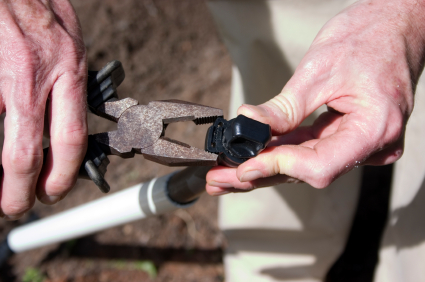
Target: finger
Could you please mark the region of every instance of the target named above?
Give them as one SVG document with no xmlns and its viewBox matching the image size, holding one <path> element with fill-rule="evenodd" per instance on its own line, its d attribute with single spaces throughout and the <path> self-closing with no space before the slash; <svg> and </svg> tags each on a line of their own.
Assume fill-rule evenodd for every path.
<svg viewBox="0 0 425 282">
<path fill-rule="evenodd" d="M 238 167 L 237 176 L 241 182 L 251 181 L 259 178 L 268 177 L 278 174 L 284 174 L 300 180 L 304 181 L 317 188 L 322 188 L 328 186 L 334 179 L 350 170 L 355 166 L 359 165 L 388 141 L 388 138 L 381 138 L 379 134 L 375 134 L 376 128 L 369 128 L 369 132 L 365 132 L 362 126 L 366 122 L 360 118 L 354 118 L 350 119 L 349 115 L 345 115 L 339 127 L 337 132 L 323 139 L 308 141 L 298 146 L 292 145 L 286 145 L 267 149 L 255 158 L 250 160 Z"/>
<path fill-rule="evenodd" d="M 219 167 L 215 167 L 208 172 L 207 177 L 207 181 L 206 190 L 210 195 L 217 196 L 225 194 L 232 192 L 247 192 L 257 188 L 267 187 L 272 186 L 283 183 L 299 183 L 300 181 L 292 178 L 285 175 L 277 175 L 270 177 L 257 179 L 252 181 L 246 182 L 242 182 L 237 178 L 236 173 L 236 168 Z"/>
<path fill-rule="evenodd" d="M 236 187 L 240 189 L 244 189 L 251 190 L 248 183 L 239 183 L 239 186 L 234 184 L 240 182 L 238 178 L 236 177 L 236 173 L 237 169 L 235 168 L 225 167 L 221 166 L 217 166 L 210 169 L 206 176 L 207 185 L 206 188 L 208 193 L 212 195 L 220 195 L 215 193 L 216 191 L 218 192 L 225 188 L 230 189 Z"/>
<path fill-rule="evenodd" d="M 2 157 L 2 161 L 4 172 L 4 178 L 2 184 L 1 209 L 6 219 L 14 220 L 22 216 L 23 213 L 32 207 L 34 200 L 34 191 L 38 176 L 43 162 L 42 141 L 42 137 L 44 118 L 44 105 L 43 101 L 47 95 L 49 85 L 42 89 L 37 94 L 33 89 L 32 70 L 27 73 L 23 71 L 25 79 L 17 79 L 15 84 L 9 84 L 12 87 L 1 89 L 9 94 L 5 97 L 7 108 L 7 114 L 4 122 L 5 128 L 5 138 Z"/>
<path fill-rule="evenodd" d="M 262 178 L 263 176 L 259 175 L 260 178 L 253 181 L 241 182 L 236 175 L 236 168 L 218 167 L 211 169 L 207 177 L 207 192 L 212 195 L 220 195 L 232 192 L 238 192 L 249 191 L 255 188 L 270 186 L 282 183 L 289 183 L 300 182 L 300 181 L 285 175 L 277 175 L 270 177 Z M 280 145 L 297 144 L 304 143 L 303 146 L 312 147 L 317 143 L 319 138 L 325 138 L 336 132 L 342 119 L 342 115 L 334 112 L 325 112 L 318 117 L 312 126 L 298 128 L 290 133 L 282 136 L 278 136 L 270 142 L 269 146 L 271 147 Z"/>
<path fill-rule="evenodd" d="M 53 204 L 62 199 L 75 184 L 79 169 L 84 157 L 86 151 L 87 141 L 86 102 L 86 96 L 85 91 L 86 79 L 85 74 L 87 73 L 84 63 L 76 67 L 66 69 L 74 69 L 74 73 L 69 71 L 62 75 L 55 83 L 52 89 L 50 105 L 50 149 L 37 186 L 37 196 L 42 203 Z"/>
<path fill-rule="evenodd" d="M 363 161 L 362 165 L 371 165 L 375 166 L 386 165 L 393 163 L 398 160 L 400 159 L 403 154 L 404 148 L 404 136 L 400 140 L 387 148 L 374 154 L 370 157 L 364 162 Z"/>
</svg>

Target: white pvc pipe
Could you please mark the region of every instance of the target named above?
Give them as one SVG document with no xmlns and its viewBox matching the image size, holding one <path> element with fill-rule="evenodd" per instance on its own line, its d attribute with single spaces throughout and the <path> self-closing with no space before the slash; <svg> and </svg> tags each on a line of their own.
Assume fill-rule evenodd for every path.
<svg viewBox="0 0 425 282">
<path fill-rule="evenodd" d="M 139 184 L 108 196 L 55 215 L 16 228 L 11 231 L 7 238 L 8 245 L 12 251 L 16 253 L 50 244 L 61 242 L 86 235 L 115 226 L 143 218 L 154 214 L 158 214 L 184 207 L 191 205 L 182 205 L 175 203 L 168 198 L 166 187 L 171 174 L 158 178 L 148 182 Z"/>
</svg>

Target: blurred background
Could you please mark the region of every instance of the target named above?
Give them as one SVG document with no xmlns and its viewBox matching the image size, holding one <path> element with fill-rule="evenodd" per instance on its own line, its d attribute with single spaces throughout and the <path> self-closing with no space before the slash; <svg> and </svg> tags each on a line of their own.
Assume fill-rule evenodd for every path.
<svg viewBox="0 0 425 282">
<path fill-rule="evenodd" d="M 178 99 L 199 103 L 223 109 L 226 117 L 230 90 L 231 60 L 217 33 L 204 1 L 194 0 L 177 1 L 161 0 L 71 0 L 80 19 L 88 54 L 89 70 L 99 70 L 110 60 L 121 60 L 126 72 L 126 79 L 118 90 L 120 98 L 133 97 L 143 105 L 153 100 Z M 224 281 L 222 261 L 222 253 L 226 243 L 217 226 L 217 199 L 204 194 L 197 204 L 188 209 L 145 219 L 76 240 L 14 255 L 0 270 L 0 281 L 68 281 L 206 281 Z M 106 178 L 111 186 L 111 193 L 171 172 L 175 169 L 144 160 L 139 154 L 135 159 L 124 160 L 117 157 L 111 157 Z M 62 202 L 53 206 L 47 206 L 37 203 L 31 211 L 41 217 L 45 217 L 68 209 L 104 196 L 91 181 L 81 180 Z M 181 123 L 168 126 L 166 135 L 202 149 L 207 126 L 196 126 L 192 123 Z M 89 116 L 90 133 L 114 130 L 114 124 L 93 116 Z M 4 238 L 9 230 L 25 221 L 25 218 L 17 222 L 6 222 L 0 219 L 0 239 Z"/>
</svg>

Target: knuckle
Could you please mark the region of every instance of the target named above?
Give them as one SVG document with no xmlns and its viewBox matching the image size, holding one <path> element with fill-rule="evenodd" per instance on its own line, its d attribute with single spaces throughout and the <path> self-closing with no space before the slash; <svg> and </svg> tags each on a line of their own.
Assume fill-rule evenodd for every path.
<svg viewBox="0 0 425 282">
<path fill-rule="evenodd" d="M 327 187 L 333 182 L 327 178 L 319 177 L 312 177 L 314 178 L 307 182 L 308 183 L 313 187 L 318 189 L 322 189 Z"/>
<path fill-rule="evenodd" d="M 391 159 L 389 163 L 394 163 L 394 162 L 399 160 L 402 156 L 404 152 L 404 149 L 402 148 L 400 149 L 394 150 L 392 154 L 393 158 L 394 159 Z"/>
<path fill-rule="evenodd" d="M 11 216 L 15 216 L 20 215 L 27 211 L 32 207 L 33 203 L 34 202 L 26 201 L 24 202 L 13 202 L 5 204 L 2 208 L 2 212 L 6 215 Z"/>
<path fill-rule="evenodd" d="M 333 181 L 334 177 L 333 172 L 329 167 L 329 165 L 320 160 L 316 160 L 310 165 L 302 165 L 301 167 L 296 165 L 297 161 L 297 157 L 291 154 L 288 150 L 281 146 L 276 149 L 277 155 L 282 154 L 286 156 L 285 158 L 277 158 L 273 167 L 273 175 L 277 174 L 288 175 L 297 179 L 299 179 L 307 183 L 315 188 L 321 189 L 326 187 L 330 185 Z M 302 172 L 300 172 L 297 168 L 301 169 Z"/>
<path fill-rule="evenodd" d="M 400 144 L 402 145 L 398 145 L 394 150 L 393 153 L 396 158 L 396 160 L 400 159 L 404 153 L 404 144 Z"/>
<path fill-rule="evenodd" d="M 31 174 L 37 171 L 41 168 L 43 161 L 43 154 L 41 149 L 30 146 L 21 146 L 13 148 L 8 155 L 9 157 L 9 164 L 13 172 L 17 174 Z"/>
<path fill-rule="evenodd" d="M 404 134 L 405 129 L 405 125 L 406 119 L 400 111 L 393 107 L 393 108 L 389 107 L 389 110 L 384 113 L 377 119 L 381 121 L 375 126 L 369 126 L 367 134 L 368 138 L 372 144 L 378 144 L 382 148 L 394 143 L 402 138 Z"/>
<path fill-rule="evenodd" d="M 390 144 L 398 140 L 403 136 L 405 127 L 403 120 L 403 119 L 400 114 L 400 117 L 394 117 L 392 118 L 396 120 L 390 121 L 390 122 L 387 129 L 387 138 Z M 397 116 L 397 114 L 395 114 L 393 115 Z"/>
<path fill-rule="evenodd" d="M 86 145 L 87 141 L 88 131 L 87 126 L 79 122 L 74 122 L 76 123 L 70 123 L 64 126 L 61 130 L 59 134 L 59 140 L 62 145 L 80 148 L 84 148 Z"/>
<path fill-rule="evenodd" d="M 28 59 L 30 59 L 33 57 L 33 53 L 30 46 L 25 42 L 22 40 L 16 40 L 14 43 L 13 49 L 10 50 L 10 54 L 9 59 L 19 62 L 20 63 L 15 66 L 22 66 L 26 65 L 21 63 L 23 62 L 28 62 Z"/>
<path fill-rule="evenodd" d="M 74 37 L 67 33 L 61 40 L 61 46 L 63 46 L 61 50 L 62 54 L 65 59 L 64 63 L 65 62 L 77 64 L 83 63 L 83 67 L 85 67 L 87 54 L 86 49 L 84 43 L 81 38 L 77 37 L 78 38 Z"/>
<path fill-rule="evenodd" d="M 276 109 L 285 117 L 284 120 L 286 120 L 292 125 L 294 125 L 298 123 L 298 119 L 297 108 L 299 108 L 297 104 L 297 102 L 293 97 L 292 95 L 286 95 L 282 93 L 273 98 L 268 102 L 265 103 L 270 106 L 271 106 Z"/>
<path fill-rule="evenodd" d="M 81 42 L 77 41 L 70 37 L 66 37 L 65 40 L 67 44 L 63 46 L 67 46 L 63 49 L 64 56 L 65 55 L 69 62 L 85 62 L 86 58 L 86 50 L 84 46 Z"/>
<path fill-rule="evenodd" d="M 328 186 L 332 183 L 333 178 L 330 172 L 326 166 L 320 166 L 313 169 L 311 170 L 309 179 L 306 182 L 315 188 L 320 189 L 326 188 Z"/>
<path fill-rule="evenodd" d="M 75 179 L 71 177 L 68 175 L 57 175 L 59 176 L 54 176 L 50 178 L 46 184 L 46 190 L 49 191 L 48 194 L 54 196 L 59 196 L 63 194 L 65 192 L 71 189 L 75 184 Z"/>
<path fill-rule="evenodd" d="M 399 144 L 392 149 L 386 154 L 384 164 L 390 164 L 400 159 L 402 156 L 404 152 L 404 148 L 403 144 Z"/>
</svg>

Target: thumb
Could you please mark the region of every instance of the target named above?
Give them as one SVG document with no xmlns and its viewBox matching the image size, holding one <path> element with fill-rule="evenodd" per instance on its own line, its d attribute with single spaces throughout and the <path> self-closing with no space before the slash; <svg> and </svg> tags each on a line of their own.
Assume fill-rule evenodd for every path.
<svg viewBox="0 0 425 282">
<path fill-rule="evenodd" d="M 238 114 L 246 116 L 253 119 L 270 125 L 274 135 L 280 135 L 291 131 L 298 127 L 301 122 L 307 117 L 305 109 L 292 95 L 282 92 L 282 93 L 263 104 L 257 106 L 245 104 L 238 109 Z"/>
</svg>

